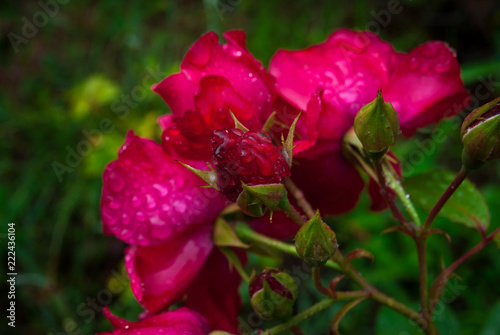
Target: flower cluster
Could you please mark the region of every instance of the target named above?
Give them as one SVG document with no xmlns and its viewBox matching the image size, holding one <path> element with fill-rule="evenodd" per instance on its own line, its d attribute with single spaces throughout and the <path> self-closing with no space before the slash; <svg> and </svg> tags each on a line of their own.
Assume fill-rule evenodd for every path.
<svg viewBox="0 0 500 335">
<path fill-rule="evenodd" d="M 169 76 L 153 88 L 167 103 L 173 113 L 161 117 L 158 122 L 163 130 L 161 144 L 129 133 L 115 160 L 104 171 L 101 207 L 103 230 L 130 245 L 125 251 L 125 263 L 134 295 L 147 311 L 148 317 L 135 325 L 107 314 L 117 329 L 114 334 L 135 333 L 125 329 L 152 328 L 143 332 L 174 334 L 207 334 L 210 329 L 237 333 L 237 316 L 242 303 L 237 291 L 241 281 L 236 271 L 231 271 L 227 260 L 214 245 L 212 236 L 213 224 L 229 200 L 235 202 L 242 189 L 242 183 L 252 185 L 280 183 L 290 175 L 312 204 L 324 214 L 345 213 L 354 207 L 365 184 L 356 166 L 342 154 L 342 140 L 352 126 L 357 112 L 376 98 L 380 90 L 397 112 L 402 133 L 409 137 L 418 129 L 456 114 L 468 104 L 469 97 L 460 78 L 460 70 L 453 50 L 441 42 L 428 42 L 407 53 L 400 53 L 374 34 L 343 29 L 334 33 L 323 43 L 298 51 L 279 50 L 273 57 L 268 71 L 250 53 L 245 45 L 246 35 L 238 30 L 223 34 L 228 43 L 220 44 L 216 33 L 206 33 L 191 47 L 180 66 L 180 72 Z M 270 224 L 268 216 L 252 222 L 255 230 L 283 238 L 292 236 L 298 229 L 278 211 Z M 294 164 L 290 168 L 279 147 L 280 141 L 300 112 L 293 149 Z M 207 162 L 212 162 L 219 191 L 202 187 L 206 183 L 178 162 L 207 171 Z M 378 187 L 371 181 L 370 190 L 374 208 L 383 208 Z M 185 307 L 166 312 L 170 306 L 181 301 Z M 248 131 L 236 129 L 236 121 Z M 245 255 L 237 253 L 243 263 Z M 261 132 L 265 124 L 268 134 Z"/>
</svg>

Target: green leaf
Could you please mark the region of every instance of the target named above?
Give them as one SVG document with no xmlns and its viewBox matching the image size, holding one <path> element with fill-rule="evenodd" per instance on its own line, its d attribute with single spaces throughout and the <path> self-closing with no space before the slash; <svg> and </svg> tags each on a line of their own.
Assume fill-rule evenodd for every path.
<svg viewBox="0 0 500 335">
<path fill-rule="evenodd" d="M 448 218 L 449 220 L 463 224 L 468 227 L 486 231 L 490 222 L 490 214 L 488 206 L 484 198 L 477 188 L 469 181 L 465 180 L 441 210 L 439 215 Z M 414 201 L 422 206 L 425 210 L 430 211 L 453 180 L 456 174 L 451 171 L 431 171 L 410 177 L 404 181 L 405 188 L 409 193 Z"/>
</svg>

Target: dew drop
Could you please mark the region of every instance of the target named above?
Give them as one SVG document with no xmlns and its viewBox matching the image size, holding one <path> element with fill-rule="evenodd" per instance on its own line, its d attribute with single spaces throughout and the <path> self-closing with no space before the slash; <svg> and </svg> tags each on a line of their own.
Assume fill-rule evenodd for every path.
<svg viewBox="0 0 500 335">
<path fill-rule="evenodd" d="M 148 209 L 152 209 L 156 208 L 156 202 L 154 198 L 151 194 L 146 194 L 146 206 Z"/>
<path fill-rule="evenodd" d="M 142 202 L 140 198 L 136 195 L 131 199 L 131 206 L 136 208 L 140 206 Z"/>
<path fill-rule="evenodd" d="M 119 201 L 112 199 L 111 200 L 107 202 L 107 207 L 112 210 L 116 210 L 120 209 L 122 205 Z"/>
<path fill-rule="evenodd" d="M 125 185 L 125 182 L 121 172 L 118 170 L 114 170 L 109 176 L 109 186 L 112 191 L 116 193 L 119 192 L 124 189 Z"/>
<path fill-rule="evenodd" d="M 129 225 L 130 221 L 130 216 L 128 214 L 124 213 L 122 216 L 121 220 L 123 225 Z"/>
<path fill-rule="evenodd" d="M 409 66 L 410 70 L 414 71 L 418 68 L 419 64 L 419 60 L 416 57 L 412 57 L 409 62 Z"/>
<path fill-rule="evenodd" d="M 160 197 L 164 197 L 168 195 L 169 191 L 168 188 L 160 184 L 156 183 L 154 184 L 153 185 L 154 190 L 155 189 Z"/>
<path fill-rule="evenodd" d="M 434 71 L 437 73 L 442 73 L 446 72 L 450 70 L 452 66 L 452 64 L 449 60 L 444 63 L 438 64 L 437 63 L 434 67 Z"/>
<path fill-rule="evenodd" d="M 135 217 L 137 221 L 144 222 L 146 219 L 146 217 L 144 213 L 140 211 L 136 213 Z"/>
<path fill-rule="evenodd" d="M 187 206 L 185 203 L 180 201 L 176 200 L 173 205 L 175 209 L 178 213 L 185 213 Z"/>
</svg>

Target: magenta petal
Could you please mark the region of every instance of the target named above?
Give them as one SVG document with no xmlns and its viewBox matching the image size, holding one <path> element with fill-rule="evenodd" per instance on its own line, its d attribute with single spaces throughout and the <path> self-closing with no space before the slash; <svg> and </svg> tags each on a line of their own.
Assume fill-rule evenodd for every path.
<svg viewBox="0 0 500 335">
<path fill-rule="evenodd" d="M 264 113 L 272 108 L 272 100 L 274 99 L 273 82 L 272 77 L 265 73 L 264 68 L 241 44 L 244 43 L 245 37 L 243 32 L 229 32 L 225 34 L 228 41 L 225 45 L 219 44 L 219 39 L 216 33 L 210 32 L 201 37 L 190 49 L 186 55 L 181 65 L 182 70 L 190 80 L 198 86 L 202 78 L 208 75 L 215 75 L 223 77 L 227 79 L 236 92 L 243 94 L 255 113 Z"/>
<path fill-rule="evenodd" d="M 439 121 L 444 118 L 451 117 L 457 114 L 470 103 L 470 97 L 463 85 L 460 75 L 460 68 L 455 56 L 448 46 L 441 42 L 428 42 L 416 48 L 408 54 L 398 54 L 391 79 L 383 90 L 384 98 L 390 101 L 400 117 L 401 128 L 403 132 L 411 135 L 416 129 Z"/>
<path fill-rule="evenodd" d="M 299 187 L 305 193 L 306 197 L 314 207 L 319 209 L 322 214 L 339 214 L 347 212 L 354 208 L 364 187 L 364 182 L 359 173 L 353 165 L 342 156 L 340 143 L 331 141 L 318 141 L 314 147 L 305 152 L 312 157 L 307 159 L 301 159 L 300 153 L 297 157 L 297 163 L 292 169 L 292 178 Z"/>
<path fill-rule="evenodd" d="M 104 182 L 102 191 L 101 210 L 104 231 L 115 234 L 119 239 L 130 244 L 141 245 L 158 245 L 192 227 L 205 225 L 212 222 L 224 205 L 224 199 L 214 190 L 200 188 L 205 184 L 201 179 L 164 153 L 160 145 L 153 141 L 141 138 L 129 132 L 124 145 L 120 149 L 118 159 L 107 165 L 103 178 Z"/>
<path fill-rule="evenodd" d="M 356 32 L 345 29 L 341 29 L 331 35 L 327 41 L 303 50 L 293 51 L 279 50 L 273 57 L 270 64 L 270 72 L 276 79 L 278 92 L 299 109 L 305 109 L 312 95 L 319 86 L 324 88 L 323 98 L 338 110 L 345 113 L 353 118 L 360 108 L 375 98 L 377 91 L 383 88 L 387 81 L 389 73 L 388 65 L 394 53 L 391 45 L 383 41 L 377 35 L 367 32 Z"/>
<path fill-rule="evenodd" d="M 166 312 L 137 322 L 131 322 L 120 318 L 112 314 L 108 307 L 105 307 L 103 312 L 106 317 L 111 322 L 115 329 L 112 333 L 100 333 L 103 335 L 107 334 L 122 335 L 154 335 L 158 334 L 171 335 L 207 335 L 210 331 L 207 321 L 203 316 L 196 312 L 184 307 L 179 308 L 173 311 Z"/>
<path fill-rule="evenodd" d="M 182 116 L 185 110 L 194 110 L 194 102 L 193 98 L 197 88 L 196 85 L 186 78 L 185 74 L 181 73 L 177 73 L 169 76 L 159 83 L 152 87 L 153 91 L 161 96 L 163 99 L 169 106 L 174 116 Z"/>
<path fill-rule="evenodd" d="M 203 266 L 213 247 L 211 236 L 211 226 L 206 226 L 194 229 L 161 245 L 144 247 L 136 246 L 129 247 L 126 252 L 125 263 L 131 282 L 132 291 L 139 302 L 149 311 L 154 314 L 159 312 L 173 303 L 180 300 Z"/>
<path fill-rule="evenodd" d="M 234 268 L 230 269 L 227 259 L 218 249 L 214 249 L 201 271 L 191 285 L 187 292 L 186 306 L 196 311 L 205 316 L 209 323 L 212 330 L 220 330 L 236 334 L 238 333 L 238 315 L 242 305 L 242 301 L 239 292 L 239 287 L 241 283 L 241 277 Z M 243 264 L 246 260 L 244 254 L 236 251 Z"/>
<path fill-rule="evenodd" d="M 195 97 L 195 105 L 197 109 L 203 116 L 207 125 L 211 130 L 215 130 L 234 126 L 234 122 L 229 114 L 229 110 L 246 126 L 253 130 L 261 129 L 261 125 L 257 117 L 257 112 L 252 110 L 253 106 L 241 95 L 236 92 L 229 81 L 224 77 L 212 75 L 207 75 L 200 80 L 200 86 L 199 91 Z"/>
</svg>

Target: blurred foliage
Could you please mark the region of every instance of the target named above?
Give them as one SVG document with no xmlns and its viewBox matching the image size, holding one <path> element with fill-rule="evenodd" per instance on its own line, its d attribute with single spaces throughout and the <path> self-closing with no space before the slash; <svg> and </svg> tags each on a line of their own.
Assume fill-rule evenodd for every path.
<svg viewBox="0 0 500 335">
<path fill-rule="evenodd" d="M 103 305 L 110 305 L 117 314 L 134 320 L 141 309 L 132 296 L 123 273 L 122 259 L 124 244 L 101 233 L 99 214 L 101 175 L 106 164 L 113 159 L 129 128 L 140 135 L 159 139 L 160 132 L 155 119 L 168 110 L 160 98 L 149 91 L 149 86 L 177 69 L 187 49 L 208 28 L 218 31 L 239 28 L 246 30 L 250 51 L 266 65 L 277 48 L 302 48 L 323 40 L 338 27 L 375 30 L 399 50 L 406 51 L 428 40 L 445 40 L 456 50 L 463 69 L 463 77 L 474 98 L 471 106 L 475 107 L 500 94 L 500 9 L 496 0 L 409 0 L 401 1 L 402 12 L 389 18 L 381 15 L 388 7 L 388 1 L 291 1 L 280 0 L 265 2 L 244 0 L 166 1 L 62 1 L 48 18 L 27 41 L 14 47 L 8 37 L 9 33 L 22 34 L 27 21 L 32 23 L 43 1 L 5 1 L 0 4 L 0 29 L 2 36 L 0 47 L 0 176 L 1 223 L 16 222 L 17 290 L 17 332 L 31 334 L 87 334 L 111 328 L 100 312 Z M 344 251 L 361 247 L 375 254 L 374 265 L 365 260 L 355 260 L 365 276 L 383 290 L 410 304 L 418 301 L 416 252 L 408 237 L 398 234 L 379 234 L 392 223 L 388 213 L 374 214 L 368 211 L 368 200 L 364 195 L 356 211 L 330 220 Z M 496 246 L 492 245 L 457 271 L 466 289 L 442 307 L 437 323 L 443 334 L 500 334 L 500 288 L 496 284 L 500 274 L 500 259 Z M 457 171 L 461 149 L 457 128 L 461 121 L 458 117 L 421 132 L 412 140 L 402 139 L 395 149 L 402 161 L 407 176 L 442 168 Z M 340 326 L 343 334 L 416 334 L 415 329 L 397 314 L 370 301 L 365 301 L 349 314 Z M 441 236 L 430 237 L 430 279 L 439 271 L 441 254 L 446 264 L 479 241 L 479 235 L 444 218 L 439 218 L 435 225 L 451 233 L 451 245 Z M 491 226 L 496 227 L 500 219 L 499 162 L 488 165 L 470 177 L 483 193 L 491 210 Z M 306 334 L 324 334 L 332 315 L 340 306 L 336 305 L 302 324 Z M 319 298 L 309 280 L 302 280 L 297 310 L 302 310 Z M 71 167 L 58 175 L 54 161 Z M 252 259 L 251 265 L 259 267 L 274 261 Z M 6 229 L 0 233 L 1 246 L 5 245 Z M 445 135 L 433 140 L 437 130 Z M 243 320 L 251 312 L 247 309 L 242 312 Z M 134 94 L 132 104 L 126 101 Z M 336 274 L 325 272 L 325 278 Z M 3 320 L 0 329 L 7 325 Z"/>
</svg>

